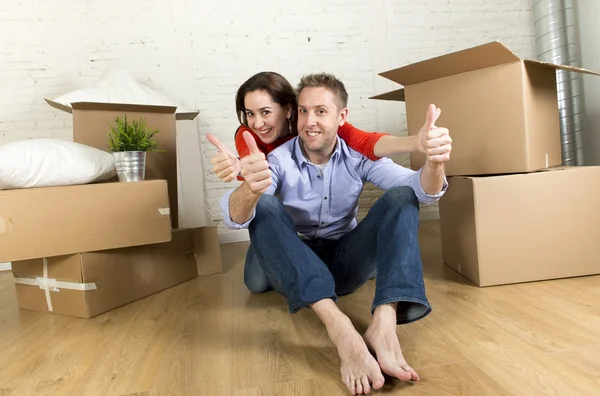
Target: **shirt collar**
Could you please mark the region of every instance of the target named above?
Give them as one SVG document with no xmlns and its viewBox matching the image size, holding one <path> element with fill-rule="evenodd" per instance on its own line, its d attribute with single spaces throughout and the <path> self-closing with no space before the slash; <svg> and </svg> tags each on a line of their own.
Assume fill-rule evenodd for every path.
<svg viewBox="0 0 600 396">
<path fill-rule="evenodd" d="M 293 153 L 295 162 L 297 163 L 298 167 L 302 167 L 302 165 L 311 163 L 305 156 L 302 150 L 301 145 L 301 141 L 299 136 L 296 136 L 294 144 L 294 149 Z M 336 144 L 330 161 L 341 155 L 341 142 L 339 136 L 336 135 Z"/>
</svg>

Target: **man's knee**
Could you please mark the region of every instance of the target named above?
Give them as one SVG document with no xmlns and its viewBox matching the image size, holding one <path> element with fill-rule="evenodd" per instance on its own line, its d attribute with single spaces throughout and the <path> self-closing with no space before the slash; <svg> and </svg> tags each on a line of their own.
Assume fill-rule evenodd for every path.
<svg viewBox="0 0 600 396">
<path fill-rule="evenodd" d="M 272 290 L 272 288 L 268 282 L 264 274 L 259 275 L 257 274 L 249 274 L 244 276 L 244 282 L 248 290 L 253 293 L 257 294 L 264 293 L 268 291 Z"/>
<path fill-rule="evenodd" d="M 255 245 L 251 244 L 247 253 L 244 271 L 244 282 L 247 288 L 253 293 L 263 293 L 272 289 L 261 266 L 255 250 Z"/>
<path fill-rule="evenodd" d="M 416 195 L 414 191 L 411 187 L 403 186 L 398 186 L 386 191 L 380 199 L 384 205 L 389 207 L 394 206 L 407 207 L 405 206 L 419 207 L 418 201 Z"/>
<path fill-rule="evenodd" d="M 256 211 L 255 218 L 269 218 L 273 215 L 277 215 L 286 214 L 285 209 L 283 205 L 280 200 L 273 196 L 269 195 L 263 194 L 259 199 L 256 206 Z"/>
</svg>

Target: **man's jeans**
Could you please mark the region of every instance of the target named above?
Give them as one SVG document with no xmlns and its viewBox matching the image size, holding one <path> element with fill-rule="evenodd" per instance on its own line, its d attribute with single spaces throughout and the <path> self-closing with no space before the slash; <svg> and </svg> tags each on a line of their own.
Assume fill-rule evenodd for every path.
<svg viewBox="0 0 600 396">
<path fill-rule="evenodd" d="M 330 298 L 336 301 L 338 296 L 353 292 L 360 287 L 377 271 L 375 294 L 371 309 L 371 314 L 380 305 L 398 301 L 397 318 L 398 324 L 410 323 L 423 318 L 432 311 L 426 297 L 418 242 L 419 206 L 413 190 L 408 187 L 396 187 L 386 192 L 373 206 L 366 217 L 350 232 L 337 240 L 316 239 L 301 240 L 295 230 L 292 221 L 280 200 L 270 195 L 263 195 L 257 204 L 255 217 L 249 228 L 251 243 L 246 260 L 244 277 L 246 285 L 252 292 L 259 293 L 274 289 L 288 298 L 289 312 L 294 312 L 322 299 Z"/>
</svg>

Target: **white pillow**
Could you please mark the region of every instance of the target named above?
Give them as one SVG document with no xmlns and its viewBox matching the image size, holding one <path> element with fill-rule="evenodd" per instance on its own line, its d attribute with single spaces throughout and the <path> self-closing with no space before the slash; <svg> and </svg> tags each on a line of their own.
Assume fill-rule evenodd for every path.
<svg viewBox="0 0 600 396">
<path fill-rule="evenodd" d="M 78 102 L 90 102 L 123 103 L 149 105 L 154 105 L 173 106 L 177 107 L 177 113 L 188 111 L 186 109 L 172 101 L 165 95 L 135 80 L 128 72 L 123 69 L 117 68 L 112 68 L 105 71 L 96 82 L 94 86 L 75 90 L 53 99 L 54 101 L 67 107 L 71 107 L 71 103 Z"/>
<path fill-rule="evenodd" d="M 7 143 L 0 146 L 0 190 L 11 189 L 74 185 L 85 184 L 108 179 L 116 175 L 115 159 L 111 153 L 85 145 L 69 141 L 50 138 L 36 138 Z"/>
</svg>

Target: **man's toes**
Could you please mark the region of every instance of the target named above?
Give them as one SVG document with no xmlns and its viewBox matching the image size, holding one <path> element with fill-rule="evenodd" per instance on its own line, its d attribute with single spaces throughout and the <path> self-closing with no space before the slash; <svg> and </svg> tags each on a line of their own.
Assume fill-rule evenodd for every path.
<svg viewBox="0 0 600 396">
<path fill-rule="evenodd" d="M 390 367 L 388 367 L 388 369 L 383 371 L 387 374 L 398 379 L 402 381 L 410 381 L 412 377 L 411 373 L 404 370 L 402 366 L 397 365 L 393 365 Z"/>
<path fill-rule="evenodd" d="M 370 394 L 371 389 L 370 388 L 369 381 L 368 377 L 363 377 L 362 379 L 363 393 L 366 394 Z"/>
<path fill-rule="evenodd" d="M 402 365 L 402 369 L 406 372 L 411 374 L 411 378 L 409 380 L 415 381 L 419 381 L 420 379 L 419 375 L 416 372 L 413 368 L 407 365 Z"/>
<path fill-rule="evenodd" d="M 343 380 L 344 383 L 351 394 L 353 395 L 356 393 L 353 391 L 354 387 L 354 382 L 350 377 L 346 376 Z"/>
<path fill-rule="evenodd" d="M 385 378 L 384 377 L 381 373 L 377 373 L 376 375 L 372 377 L 372 388 L 376 390 L 382 388 L 385 382 Z"/>
<path fill-rule="evenodd" d="M 355 380 L 355 384 L 356 394 L 361 395 L 363 394 L 363 387 L 362 382 L 360 378 L 358 378 Z"/>
<path fill-rule="evenodd" d="M 355 379 L 351 377 L 348 377 L 345 382 L 346 385 L 348 390 L 349 390 L 350 394 L 355 395 L 356 395 L 356 388 Z"/>
</svg>

